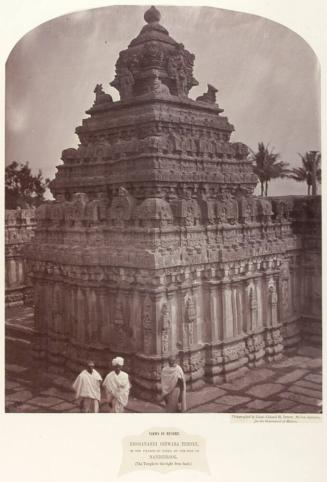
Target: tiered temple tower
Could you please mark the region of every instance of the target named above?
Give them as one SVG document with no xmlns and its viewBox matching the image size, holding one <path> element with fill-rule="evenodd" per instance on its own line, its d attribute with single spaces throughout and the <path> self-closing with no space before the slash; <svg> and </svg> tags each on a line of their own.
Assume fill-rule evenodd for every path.
<svg viewBox="0 0 327 482">
<path fill-rule="evenodd" d="M 191 388 L 201 387 L 205 382 L 218 383 L 236 376 L 246 369 L 280 357 L 284 347 L 296 345 L 300 339 L 302 251 L 302 238 L 294 232 L 290 215 L 292 208 L 283 200 L 270 201 L 252 196 L 257 181 L 248 158 L 248 148 L 242 143 L 229 141 L 234 129 L 216 102 L 217 89 L 208 84 L 208 91 L 195 100 L 189 98 L 189 90 L 198 83 L 193 76 L 194 56 L 172 38 L 160 23 L 160 13 L 152 6 L 144 15 L 146 23 L 140 33 L 120 55 L 116 64 L 116 76 L 111 85 L 119 91 L 120 101 L 114 102 L 99 84 L 95 87 L 95 102 L 87 112 L 88 116 L 76 130 L 80 141 L 78 148 L 65 149 L 51 188 L 56 200 L 43 204 L 37 211 L 37 227 L 35 241 L 29 255 L 35 290 L 36 355 L 53 363 L 77 369 L 91 355 L 100 367 L 108 367 L 112 356 L 119 354 L 125 357 L 135 392 L 143 398 L 155 398 L 158 392 L 161 368 L 171 353 L 177 354 Z"/>
</svg>

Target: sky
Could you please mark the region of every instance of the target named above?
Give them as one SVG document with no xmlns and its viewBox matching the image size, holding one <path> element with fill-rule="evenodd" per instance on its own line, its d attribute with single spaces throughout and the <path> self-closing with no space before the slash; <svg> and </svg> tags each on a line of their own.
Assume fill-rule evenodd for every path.
<svg viewBox="0 0 327 482">
<path fill-rule="evenodd" d="M 158 7 L 161 13 L 161 23 L 175 40 L 184 44 L 189 51 L 195 54 L 194 75 L 200 84 L 191 90 L 189 96 L 194 99 L 206 91 L 208 82 L 218 88 L 217 101 L 235 129 L 230 140 L 243 142 L 255 150 L 259 141 L 267 143 L 292 167 L 301 165 L 298 153 L 320 149 L 320 79 L 319 64 L 312 49 L 300 36 L 278 23 L 253 15 L 210 7 L 172 7 Z M 40 168 L 44 176 L 54 178 L 63 149 L 79 145 L 75 130 L 86 116 L 85 111 L 93 104 L 95 84 L 102 83 L 105 90 L 118 100 L 118 92 L 108 84 L 114 79 L 115 63 L 121 50 L 126 49 L 131 40 L 136 37 L 144 24 L 143 15 L 147 7 L 137 6 L 113 6 L 74 13 L 56 18 L 39 26 L 28 33 L 15 45 L 6 63 L 6 164 L 13 161 L 28 162 L 36 173 Z M 289 180 L 277 180 L 270 183 L 269 195 L 306 194 L 306 185 Z"/>
</svg>

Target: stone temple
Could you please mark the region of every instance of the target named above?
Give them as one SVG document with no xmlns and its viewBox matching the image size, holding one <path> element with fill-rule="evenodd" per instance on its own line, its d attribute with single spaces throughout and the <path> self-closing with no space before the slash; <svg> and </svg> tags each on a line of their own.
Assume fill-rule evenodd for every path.
<svg viewBox="0 0 327 482">
<path fill-rule="evenodd" d="M 119 56 L 116 65 L 116 77 L 110 84 L 119 91 L 120 100 L 115 103 L 99 84 L 95 87 L 95 104 L 86 112 L 88 116 L 76 130 L 80 143 L 78 148 L 66 148 L 51 188 L 56 201 L 47 202 L 37 209 L 37 226 L 33 243 L 28 252 L 29 267 L 35 291 L 35 326 L 37 337 L 34 348 L 35 356 L 56 366 L 74 370 L 80 369 L 86 358 L 92 357 L 100 368 L 109 368 L 112 356 L 123 355 L 136 395 L 154 400 L 159 392 L 160 372 L 170 354 L 176 354 L 185 372 L 189 389 L 198 389 L 205 383 L 220 383 L 238 376 L 250 367 L 280 358 L 283 350 L 294 348 L 303 337 L 319 340 L 321 324 L 320 257 L 320 198 L 263 198 L 252 195 L 258 180 L 253 173 L 247 145 L 229 140 L 234 130 L 216 100 L 217 89 L 209 84 L 207 92 L 193 101 L 188 92 L 197 82 L 193 75 L 194 55 L 173 39 L 160 23 L 160 13 L 152 6 L 144 15 L 145 23 L 140 33 Z"/>
</svg>

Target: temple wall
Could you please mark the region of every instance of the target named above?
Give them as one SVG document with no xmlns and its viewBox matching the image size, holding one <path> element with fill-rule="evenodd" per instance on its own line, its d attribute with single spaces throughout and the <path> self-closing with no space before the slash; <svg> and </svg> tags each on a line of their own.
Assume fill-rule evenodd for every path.
<svg viewBox="0 0 327 482">
<path fill-rule="evenodd" d="M 6 210 L 5 215 L 5 301 L 6 305 L 19 304 L 29 302 L 33 296 L 32 293 L 32 286 L 28 278 L 27 265 L 24 249 L 30 243 L 34 236 L 34 231 L 36 226 L 34 209 L 24 209 L 20 210 Z"/>
<path fill-rule="evenodd" d="M 259 223 L 233 226 L 235 239 L 241 239 L 239 231 L 246 231 L 246 239 L 254 238 L 250 231 L 256 230 L 257 247 L 250 253 L 243 248 L 238 252 L 225 250 L 215 259 L 208 246 L 205 254 L 193 249 L 205 227 L 198 225 L 196 236 L 191 237 L 188 255 L 182 247 L 177 266 L 173 257 L 154 256 L 145 261 L 134 254 L 135 245 L 128 247 L 128 234 L 117 262 L 120 266 L 112 266 L 111 235 L 116 239 L 117 232 L 110 233 L 107 222 L 98 227 L 99 233 L 94 235 L 94 227 L 81 230 L 86 235 L 101 239 L 99 246 L 91 248 L 88 244 L 75 245 L 76 234 L 73 227 L 53 227 L 53 223 L 38 228 L 30 267 L 35 286 L 35 323 L 38 334 L 38 342 L 35 346 L 36 355 L 60 366 L 76 369 L 86 357 L 92 356 L 100 367 L 107 368 L 113 355 L 124 355 L 136 391 L 141 397 L 152 398 L 159 387 L 160 372 L 163 361 L 173 352 L 177 353 L 191 388 L 199 388 L 206 382 L 217 383 L 229 380 L 251 367 L 280 358 L 283 350 L 296 348 L 303 338 L 319 344 L 321 327 L 320 252 L 320 199 L 304 198 L 306 214 L 298 210 L 299 199 L 287 197 L 291 212 L 287 218 L 279 219 L 276 204 L 281 199 L 271 199 L 274 211 L 270 222 L 265 226 Z M 56 231 L 63 231 L 67 258 L 63 248 L 49 251 L 41 249 L 45 238 L 57 239 Z M 155 249 L 159 247 L 143 233 L 143 242 Z M 259 232 L 269 234 L 271 243 L 265 244 L 259 237 Z M 126 234 L 133 221 L 129 221 L 121 228 Z M 154 270 L 147 266 L 153 258 L 158 263 Z M 169 230 L 177 236 L 178 226 L 172 225 Z M 127 260 L 135 262 L 135 267 L 125 265 Z M 310 209 L 314 203 L 315 214 L 313 218 Z M 105 250 L 102 242 L 109 246 Z M 98 251 L 102 252 L 99 262 Z"/>
<path fill-rule="evenodd" d="M 298 211 L 297 216 L 299 220 L 295 228 L 298 235 L 302 236 L 303 244 L 302 261 L 301 259 L 303 280 L 300 286 L 296 286 L 295 280 L 295 312 L 299 305 L 302 322 L 302 335 L 305 340 L 311 343 L 321 344 L 322 328 L 322 285 L 321 230 L 321 210 L 320 197 L 312 197 L 308 207 L 306 222 L 303 219 L 303 214 L 302 209 Z"/>
</svg>

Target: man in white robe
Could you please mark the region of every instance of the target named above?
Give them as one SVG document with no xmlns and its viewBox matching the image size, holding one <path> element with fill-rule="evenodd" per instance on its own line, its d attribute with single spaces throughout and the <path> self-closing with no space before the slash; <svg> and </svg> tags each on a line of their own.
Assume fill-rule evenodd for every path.
<svg viewBox="0 0 327 482">
<path fill-rule="evenodd" d="M 124 364 L 124 359 L 121 357 L 117 357 L 113 359 L 112 363 L 114 370 L 109 373 L 106 377 L 103 383 L 104 388 L 106 393 L 106 398 L 108 402 L 112 409 L 111 411 L 114 413 L 120 413 L 124 412 L 124 408 L 128 402 L 129 393 L 131 386 L 129 380 L 128 374 L 120 369 Z"/>
<path fill-rule="evenodd" d="M 174 356 L 170 356 L 168 360 L 169 364 L 162 369 L 161 378 L 162 398 L 165 402 L 166 406 L 166 412 L 171 413 L 182 412 L 186 412 L 186 384 L 184 374 L 182 368 L 176 363 L 176 359 Z"/>
<path fill-rule="evenodd" d="M 73 384 L 73 388 L 75 392 L 75 399 L 80 401 L 80 409 L 82 413 L 98 413 L 101 396 L 101 389 L 100 389 L 102 378 L 98 372 L 94 368 L 94 361 L 87 361 L 87 368 L 80 373 Z"/>
</svg>

